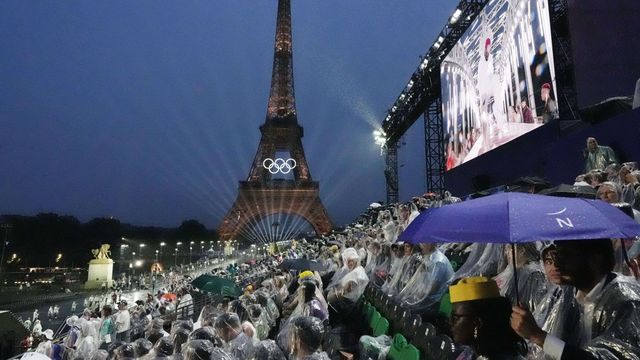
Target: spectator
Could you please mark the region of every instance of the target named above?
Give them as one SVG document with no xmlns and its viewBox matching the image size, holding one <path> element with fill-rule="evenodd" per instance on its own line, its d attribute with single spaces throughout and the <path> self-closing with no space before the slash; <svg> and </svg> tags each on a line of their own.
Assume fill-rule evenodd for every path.
<svg viewBox="0 0 640 360">
<path fill-rule="evenodd" d="M 526 354 L 526 345 L 523 339 L 514 332 L 509 325 L 509 317 L 511 312 L 509 300 L 501 296 L 497 285 L 494 280 L 484 277 L 472 277 L 462 279 L 455 285 L 450 286 L 450 296 L 453 309 L 451 315 L 451 330 L 455 343 L 462 345 L 465 353 L 461 358 L 475 358 L 475 356 L 483 356 L 489 359 L 517 359 Z"/>
<path fill-rule="evenodd" d="M 125 300 L 121 300 L 118 304 L 118 311 L 114 317 L 114 324 L 116 331 L 116 340 L 126 342 L 130 342 L 131 324 L 131 317 Z"/>
<path fill-rule="evenodd" d="M 556 244 L 550 244 L 542 249 L 542 256 L 543 264 L 548 284 L 548 290 L 545 296 L 535 309 L 534 316 L 539 327 L 553 335 L 572 345 L 577 345 L 579 340 L 579 332 L 575 330 L 579 327 L 579 314 L 578 305 L 574 298 L 574 288 L 567 285 L 563 285 L 559 270 L 557 266 L 558 262 Z M 542 350 L 538 345 L 532 344 L 532 357 L 544 359 L 544 354 Z"/>
<path fill-rule="evenodd" d="M 254 343 L 251 337 L 244 333 L 238 315 L 234 313 L 225 313 L 218 317 L 215 322 L 215 328 L 217 332 L 225 342 L 225 346 L 224 347 L 227 352 L 239 359 L 249 359 L 252 355 L 254 351 Z"/>
<path fill-rule="evenodd" d="M 585 162 L 585 173 L 589 172 L 596 169 L 603 170 L 609 165 L 618 162 L 616 156 L 614 152 L 610 147 L 604 146 L 600 146 L 595 138 L 589 137 L 586 141 L 587 146 L 584 152 Z"/>
<path fill-rule="evenodd" d="M 101 311 L 101 321 L 99 327 L 99 337 L 100 349 L 105 349 L 113 341 L 115 341 L 116 329 L 113 322 L 112 317 L 112 309 L 110 305 L 104 305 Z"/>
<path fill-rule="evenodd" d="M 518 288 L 519 302 L 529 310 L 533 312 L 536 306 L 546 293 L 546 282 L 544 273 L 540 263 L 540 255 L 534 243 L 516 244 L 516 267 L 518 282 Z M 516 294 L 514 276 L 513 255 L 511 245 L 504 245 L 503 251 L 506 267 L 501 273 L 494 278 L 500 289 L 500 294 L 516 304 Z"/>
<path fill-rule="evenodd" d="M 621 187 L 617 184 L 613 182 L 604 182 L 599 186 L 597 193 L 597 197 L 602 200 L 608 203 L 613 204 L 620 202 L 622 194 Z M 640 212 L 635 209 L 631 209 L 634 218 L 636 222 L 640 223 Z"/>
<path fill-rule="evenodd" d="M 556 242 L 559 272 L 563 284 L 572 285 L 577 289 L 576 298 L 581 310 L 581 346 L 574 346 L 539 328 L 530 312 L 518 306 L 513 307 L 511 325 L 518 334 L 542 348 L 547 356 L 553 359 L 623 359 L 637 358 L 640 353 L 640 286 L 636 281 L 621 277 L 612 272 L 615 262 L 612 242 L 608 239 L 591 240 L 561 241 Z"/>
<path fill-rule="evenodd" d="M 306 316 L 302 316 L 292 320 L 291 328 L 289 332 L 290 336 L 291 351 L 290 360 L 329 360 L 328 354 L 319 350 L 322 343 L 324 332 L 324 328 L 320 320 L 314 317 Z"/>
<path fill-rule="evenodd" d="M 398 295 L 397 298 L 402 303 L 404 307 L 416 313 L 423 313 L 429 310 L 433 310 L 439 303 L 448 286 L 453 279 L 454 271 L 447 257 L 431 243 L 419 244 L 421 252 L 422 263 L 406 285 Z"/>
</svg>

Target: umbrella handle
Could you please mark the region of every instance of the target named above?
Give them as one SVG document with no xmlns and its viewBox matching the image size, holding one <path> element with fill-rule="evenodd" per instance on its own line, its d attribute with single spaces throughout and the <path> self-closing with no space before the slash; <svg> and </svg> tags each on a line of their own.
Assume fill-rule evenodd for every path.
<svg viewBox="0 0 640 360">
<path fill-rule="evenodd" d="M 515 243 L 511 243 L 512 251 L 512 260 L 515 290 L 516 305 L 520 306 L 519 299 L 518 278 L 516 262 L 516 247 Z"/>
</svg>

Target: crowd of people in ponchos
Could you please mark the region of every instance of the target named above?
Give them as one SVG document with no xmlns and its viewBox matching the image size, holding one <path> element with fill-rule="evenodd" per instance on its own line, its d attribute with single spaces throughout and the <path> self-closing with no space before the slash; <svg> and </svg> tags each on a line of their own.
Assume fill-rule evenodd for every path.
<svg viewBox="0 0 640 360">
<path fill-rule="evenodd" d="M 179 310 L 193 308 L 192 296 L 203 296 L 184 282 L 174 305 L 161 303 L 162 297 L 151 296 L 131 309 L 121 303 L 116 314 L 106 305 L 99 311 L 86 310 L 82 317 L 68 319 L 71 330 L 60 344 L 54 344 L 47 335 L 35 350 L 54 359 L 319 359 L 340 358 L 339 350 L 353 351 L 357 343 L 380 344 L 376 357 L 385 358 L 389 340 L 366 338 L 360 309 L 367 287 L 383 293 L 405 312 L 409 312 L 434 325 L 437 333 L 451 337 L 456 347 L 450 352 L 454 359 L 640 359 L 640 285 L 628 258 L 637 255 L 639 242 L 608 239 L 522 244 L 515 247 L 515 271 L 511 247 L 500 244 L 411 244 L 398 242 L 398 235 L 425 209 L 461 201 L 449 195 L 443 199 L 427 194 L 406 204 L 383 206 L 375 204 L 345 231 L 309 241 L 301 241 L 293 248 L 252 265 L 213 271 L 218 275 L 233 277 L 244 289 L 243 295 L 233 299 L 227 298 L 205 305 L 194 319 L 195 312 Z M 280 269 L 278 265 L 286 258 L 317 259 L 318 269 L 293 271 Z M 121 313 L 130 312 L 131 331 L 124 334 L 120 331 Z M 621 248 L 627 249 L 625 257 L 619 255 Z M 513 280 L 517 274 L 518 290 Z M 178 311 L 170 312 L 173 305 Z"/>
</svg>

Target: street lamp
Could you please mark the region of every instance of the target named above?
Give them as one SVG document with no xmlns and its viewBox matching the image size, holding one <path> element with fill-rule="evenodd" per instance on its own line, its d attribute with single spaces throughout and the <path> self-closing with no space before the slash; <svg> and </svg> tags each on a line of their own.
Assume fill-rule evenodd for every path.
<svg viewBox="0 0 640 360">
<path fill-rule="evenodd" d="M 156 263 L 158 261 L 159 251 L 157 248 L 155 251 L 155 259 Z"/>
<path fill-rule="evenodd" d="M 3 270 L 4 264 L 4 258 L 7 245 L 9 244 L 8 239 L 8 232 L 11 227 L 12 229 L 12 224 L 3 224 L 2 223 L 1 228 L 3 228 L 5 233 L 4 235 L 4 239 L 2 248 L 2 252 L 0 256 L 0 274 L 1 276 Z"/>
<path fill-rule="evenodd" d="M 141 259 L 143 257 L 142 252 L 143 254 L 142 250 L 146 245 L 144 243 L 140 243 L 139 245 L 140 251 L 140 255 Z"/>
<path fill-rule="evenodd" d="M 191 245 L 189 248 L 189 263 L 193 262 L 192 261 L 192 252 L 193 248 Z"/>
<path fill-rule="evenodd" d="M 174 266 L 177 266 L 177 258 L 178 250 L 177 246 L 174 250 Z"/>
</svg>

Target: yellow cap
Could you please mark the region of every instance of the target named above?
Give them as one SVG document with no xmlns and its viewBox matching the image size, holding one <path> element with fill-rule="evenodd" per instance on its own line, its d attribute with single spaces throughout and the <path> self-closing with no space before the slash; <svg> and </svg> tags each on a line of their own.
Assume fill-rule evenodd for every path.
<svg viewBox="0 0 640 360">
<path fill-rule="evenodd" d="M 331 251 L 334 252 L 334 253 L 339 251 L 339 247 L 336 245 L 332 245 L 330 248 Z"/>
<path fill-rule="evenodd" d="M 496 282 L 492 279 L 485 277 L 480 276 L 476 277 L 470 277 L 461 279 L 457 284 L 449 287 L 450 293 L 450 302 L 453 303 L 483 299 L 496 298 L 501 296 Z"/>
<path fill-rule="evenodd" d="M 304 271 L 299 274 L 299 279 L 301 279 L 301 280 L 309 277 L 313 277 L 314 275 L 315 274 L 311 271 L 307 270 L 308 271 Z"/>
</svg>

